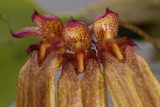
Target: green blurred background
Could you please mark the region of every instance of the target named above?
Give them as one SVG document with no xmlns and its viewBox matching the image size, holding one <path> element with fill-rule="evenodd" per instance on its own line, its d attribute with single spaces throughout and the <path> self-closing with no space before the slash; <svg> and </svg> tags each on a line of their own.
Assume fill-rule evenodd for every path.
<svg viewBox="0 0 160 107">
<path fill-rule="evenodd" d="M 0 20 L 0 107 L 6 107 L 15 100 L 16 90 L 16 83 L 18 75 L 18 73 L 20 69 L 24 64 L 28 58 L 28 57 L 25 52 L 25 51 L 30 44 L 38 42 L 34 39 L 23 39 L 19 40 L 12 37 L 10 33 L 9 28 L 7 24 Z M 31 20 L 31 16 L 33 12 L 33 9 L 35 9 L 42 13 L 44 13 L 44 11 L 36 5 L 33 1 L 29 0 L 4 0 L 0 0 L 0 13 L 4 19 L 8 21 L 10 24 L 13 31 L 17 31 L 23 27 L 28 26 L 33 26 L 34 24 Z"/>
<path fill-rule="evenodd" d="M 92 23 L 95 16 L 101 13 L 105 13 L 105 7 L 109 7 L 120 14 L 120 19 L 131 23 L 136 25 L 140 27 L 152 35 L 159 41 L 160 35 L 160 2 L 156 0 L 141 0 L 143 1 L 135 0 L 102 0 L 98 3 L 91 1 L 93 0 L 79 1 L 74 1 L 77 2 L 75 6 L 73 0 L 69 0 L 69 2 L 65 1 L 59 0 L 59 5 L 62 1 L 62 6 L 57 6 L 54 10 L 54 6 L 56 6 L 56 1 L 53 7 L 53 11 L 46 11 L 48 10 L 52 10 L 51 6 L 43 5 L 46 2 L 52 2 L 48 0 L 44 1 L 45 0 L 35 0 L 40 2 L 38 4 L 32 0 L 13 0 L 15 1 L 7 0 L 0 0 L 0 14 L 3 18 L 9 22 L 12 29 L 15 33 L 19 30 L 24 27 L 31 26 L 35 26 L 31 19 L 32 14 L 35 8 L 40 14 L 53 13 L 57 15 L 62 19 L 63 23 L 67 22 L 71 15 L 75 18 L 88 24 Z M 0 107 L 6 107 L 15 101 L 16 91 L 16 84 L 20 68 L 23 66 L 29 57 L 25 52 L 30 45 L 38 42 L 38 40 L 32 38 L 18 39 L 13 38 L 10 33 L 8 25 L 4 22 L 0 20 Z M 145 57 L 149 61 L 152 59 L 160 59 L 160 54 L 154 49 L 152 45 L 147 42 L 139 40 L 137 42 L 138 35 L 132 32 L 125 29 L 121 29 L 120 34 L 136 39 L 136 43 L 141 46 L 139 47 L 144 51 L 140 51 L 141 55 Z M 151 69 L 155 71 L 155 75 L 159 78 L 160 77 L 160 73 L 157 73 L 160 69 L 156 67 L 160 65 L 159 60 L 158 63 L 148 62 L 151 64 Z M 71 12 L 65 10 L 64 6 L 65 7 L 73 6 L 75 9 L 77 5 L 82 9 L 73 10 L 73 8 Z M 60 11 L 56 8 L 62 8 Z M 51 5 L 51 3 L 47 3 Z M 83 5 L 83 7 L 80 6 Z"/>
</svg>

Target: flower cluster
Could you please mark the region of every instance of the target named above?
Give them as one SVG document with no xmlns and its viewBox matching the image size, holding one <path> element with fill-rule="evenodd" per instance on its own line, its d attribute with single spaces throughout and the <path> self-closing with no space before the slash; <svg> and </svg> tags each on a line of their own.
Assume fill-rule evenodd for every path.
<svg viewBox="0 0 160 107">
<path fill-rule="evenodd" d="M 40 15 L 36 10 L 32 16 L 33 23 L 34 21 L 37 26 L 35 27 L 27 27 L 20 30 L 19 32 L 15 33 L 11 31 L 12 35 L 17 38 L 32 37 L 40 39 L 40 41 L 38 44 L 32 45 L 27 49 L 27 53 L 34 52 L 30 58 L 20 71 L 18 79 L 17 90 L 16 103 L 17 107 L 56 107 L 56 97 L 54 79 L 55 73 L 62 64 L 62 72 L 58 82 L 58 106 L 63 107 L 69 106 L 76 107 L 83 107 L 81 106 L 90 107 L 108 107 L 107 94 L 107 90 L 106 83 L 110 92 L 114 105 L 120 107 L 145 107 L 160 106 L 160 86 L 158 82 L 152 73 L 148 65 L 144 59 L 139 55 L 135 51 L 133 47 L 136 46 L 131 39 L 124 37 L 117 40 L 115 38 L 118 34 L 119 21 L 118 14 L 106 8 L 106 13 L 97 16 L 93 23 L 93 28 L 89 29 L 83 22 L 79 22 L 71 18 L 66 26 L 64 26 L 60 19 L 56 16 L 50 15 Z M 80 82 L 78 78 L 79 73 L 83 73 L 84 71 L 84 75 L 81 80 Z M 93 30 L 96 39 L 95 41 L 91 35 L 91 31 Z M 100 69 L 100 66 L 99 61 L 103 66 L 103 73 Z M 70 53 L 66 50 L 73 51 Z M 124 67 L 122 63 L 125 63 L 125 67 Z M 97 47 L 94 49 L 91 47 Z"/>
</svg>

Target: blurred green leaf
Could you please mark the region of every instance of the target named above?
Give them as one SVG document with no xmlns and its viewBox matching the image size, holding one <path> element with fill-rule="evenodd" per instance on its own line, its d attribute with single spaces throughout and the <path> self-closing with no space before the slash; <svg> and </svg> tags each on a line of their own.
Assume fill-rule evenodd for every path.
<svg viewBox="0 0 160 107">
<path fill-rule="evenodd" d="M 16 92 L 16 86 L 18 75 L 20 69 L 24 64 L 28 58 L 25 52 L 25 51 L 29 46 L 30 45 L 34 43 L 37 43 L 37 40 L 33 39 L 23 39 L 19 40 L 12 37 L 9 31 L 9 28 L 7 24 L 0 20 L 0 107 L 5 107 L 12 103 L 14 100 L 15 102 Z M 0 3 L 0 7 L 1 7 L 0 11 L 0 15 L 10 23 L 12 30 L 16 32 L 17 31 L 21 29 L 23 27 L 30 26 L 34 26 L 34 24 L 31 19 L 31 15 L 32 15 L 34 9 L 35 9 L 42 14 L 46 13 L 33 2 L 34 1 L 28 0 L 13 0 L 15 1 L 7 0 L 1 0 Z"/>
</svg>

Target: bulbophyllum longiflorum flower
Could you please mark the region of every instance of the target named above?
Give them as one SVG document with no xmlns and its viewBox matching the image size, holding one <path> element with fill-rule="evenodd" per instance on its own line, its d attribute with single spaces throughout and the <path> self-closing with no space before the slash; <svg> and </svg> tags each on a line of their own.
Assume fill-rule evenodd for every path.
<svg viewBox="0 0 160 107">
<path fill-rule="evenodd" d="M 41 15 L 39 14 L 35 11 L 32 17 L 32 19 L 37 25 L 37 27 L 27 27 L 20 30 L 19 32 L 15 33 L 11 31 L 12 35 L 17 38 L 29 37 L 40 38 L 41 40 L 38 44 L 34 45 L 32 45 L 28 48 L 27 52 L 31 52 L 34 50 L 36 50 L 32 55 L 31 57 L 27 62 L 22 68 L 20 71 L 18 79 L 17 89 L 16 100 L 16 106 L 19 107 L 52 107 L 56 105 L 54 78 L 54 76 L 56 71 L 60 66 L 63 60 L 63 55 L 65 52 L 65 47 L 63 47 L 62 40 L 62 33 L 63 25 L 59 18 L 55 16 L 51 15 Z"/>
<path fill-rule="evenodd" d="M 59 107 L 67 107 L 65 106 L 74 107 L 108 107 L 107 90 L 107 85 L 115 107 L 160 107 L 160 85 L 154 76 L 147 63 L 134 49 L 135 44 L 132 41 L 132 40 L 126 37 L 115 40 L 115 38 L 118 34 L 118 29 L 119 23 L 118 14 L 108 9 L 107 9 L 105 14 L 100 15 L 95 18 L 93 25 L 93 29 L 95 37 L 97 41 L 93 41 L 92 46 L 91 45 L 91 38 L 90 29 L 82 22 L 78 22 L 71 18 L 68 23 L 64 28 L 61 21 L 58 17 L 51 15 L 41 15 L 36 12 L 33 14 L 32 19 L 37 25 L 37 27 L 27 27 L 20 30 L 19 32 L 15 33 L 11 31 L 12 35 L 17 38 L 32 37 L 39 38 L 40 40 L 39 44 L 31 45 L 26 52 L 30 52 L 34 51 L 32 55 L 25 65 L 21 69 L 19 74 L 17 86 L 16 107 L 56 107 L 57 101 Z M 56 97 L 54 81 L 54 77 L 57 70 L 62 64 L 62 72 L 59 79 L 58 84 L 58 91 L 57 96 L 58 98 L 56 102 Z M 80 73 L 84 73 L 82 78 L 79 82 L 78 76 Z M 99 62 L 103 64 L 103 72 L 101 71 Z M 73 52 L 72 53 L 68 53 L 67 49 Z M 96 46 L 96 49 L 90 49 L 94 46 Z M 124 66 L 122 62 L 126 64 Z"/>
</svg>

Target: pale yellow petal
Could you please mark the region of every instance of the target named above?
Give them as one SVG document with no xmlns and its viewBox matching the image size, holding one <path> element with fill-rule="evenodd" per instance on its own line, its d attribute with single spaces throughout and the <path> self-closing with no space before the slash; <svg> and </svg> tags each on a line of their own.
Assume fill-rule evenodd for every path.
<svg viewBox="0 0 160 107">
<path fill-rule="evenodd" d="M 87 63 L 86 68 L 84 72 L 84 76 L 82 78 L 80 82 L 81 84 L 82 92 L 83 106 L 86 107 L 108 107 L 108 104 L 106 84 L 102 73 L 100 70 L 100 66 L 98 62 L 94 59 L 89 59 L 88 64 Z"/>
<path fill-rule="evenodd" d="M 56 107 L 56 103 L 55 86 L 54 82 L 55 74 L 55 73 L 60 66 L 62 62 L 63 58 L 62 55 L 57 55 L 57 53 L 55 52 L 51 52 L 53 53 L 50 53 L 48 57 L 47 57 L 42 65 L 38 74 L 37 85 L 36 95 L 37 99 L 37 107 Z"/>
<path fill-rule="evenodd" d="M 126 64 L 125 68 L 127 71 L 128 78 L 130 83 L 136 90 L 140 99 L 144 106 L 145 107 L 160 107 L 160 85 L 150 69 L 147 63 L 140 55 L 135 52 L 133 48 L 128 46 L 126 50 L 127 54 L 126 57 Z"/>
<path fill-rule="evenodd" d="M 62 68 L 62 72 L 58 82 L 58 107 L 80 107 L 84 106 L 82 104 L 82 96 L 81 89 L 80 85 L 79 80 L 75 72 L 73 65 L 69 62 L 67 62 Z"/>
<path fill-rule="evenodd" d="M 37 73 L 39 72 L 39 68 L 37 60 L 38 57 L 37 53 L 33 53 L 33 54 L 27 62 L 22 68 L 20 71 L 18 78 L 17 88 L 16 97 L 16 107 L 36 107 L 36 97 L 35 93 L 36 89 L 36 83 Z"/>
<path fill-rule="evenodd" d="M 99 52 L 99 56 L 103 65 L 104 68 L 103 69 L 104 75 L 109 91 L 115 107 L 141 107 L 142 105 L 135 90 L 130 86 L 128 79 L 126 75 L 126 73 L 122 64 L 115 58 L 111 55 L 105 52 Z"/>
</svg>

